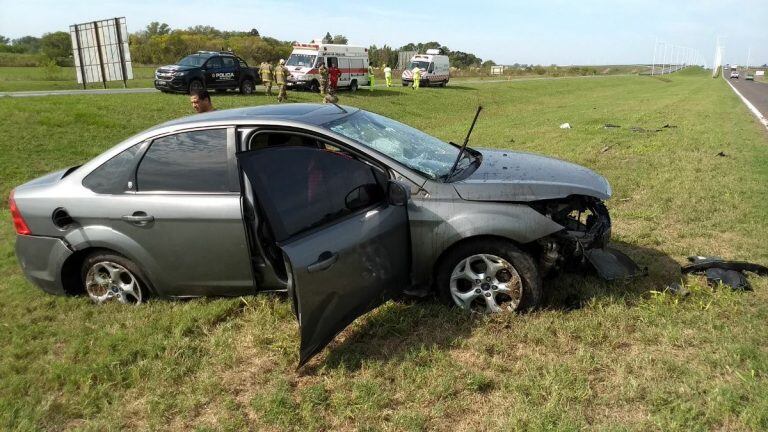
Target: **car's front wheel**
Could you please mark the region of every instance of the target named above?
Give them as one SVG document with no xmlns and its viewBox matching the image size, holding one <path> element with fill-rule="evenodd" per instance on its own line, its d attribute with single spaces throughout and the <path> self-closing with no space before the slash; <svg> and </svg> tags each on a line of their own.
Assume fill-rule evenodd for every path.
<svg viewBox="0 0 768 432">
<path fill-rule="evenodd" d="M 202 81 L 196 79 L 191 81 L 188 87 L 188 91 L 190 95 L 191 94 L 205 90 L 205 86 Z"/>
<path fill-rule="evenodd" d="M 440 298 L 444 303 L 457 306 L 465 310 L 483 313 L 494 313 L 506 311 L 519 311 L 532 308 L 540 304 L 542 293 L 541 280 L 537 266 L 531 256 L 515 247 L 512 243 L 501 239 L 480 239 L 460 245 L 450 252 L 441 262 L 437 271 L 437 281 Z"/>
<path fill-rule="evenodd" d="M 85 291 L 95 303 L 100 304 L 115 301 L 126 304 L 141 304 L 145 299 L 149 291 L 146 280 L 138 267 L 131 261 L 121 255 L 110 252 L 97 252 L 89 256 L 84 260 L 81 273 Z"/>
</svg>

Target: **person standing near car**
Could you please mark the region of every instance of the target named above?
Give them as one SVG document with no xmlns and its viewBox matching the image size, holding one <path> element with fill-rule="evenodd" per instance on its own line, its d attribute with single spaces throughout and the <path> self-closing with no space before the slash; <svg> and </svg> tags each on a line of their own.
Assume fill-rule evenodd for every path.
<svg viewBox="0 0 768 432">
<path fill-rule="evenodd" d="M 417 89 L 420 87 L 421 71 L 418 67 L 414 67 L 412 71 L 413 75 L 413 82 L 412 89 Z"/>
<path fill-rule="evenodd" d="M 372 64 L 369 63 L 368 68 L 369 88 L 370 92 L 374 90 L 375 82 L 374 68 Z"/>
<path fill-rule="evenodd" d="M 329 71 L 325 64 L 324 60 L 320 60 L 320 66 L 318 71 L 320 77 L 319 81 L 320 87 L 320 92 L 323 97 L 327 94 L 328 90 Z"/>
<path fill-rule="evenodd" d="M 190 102 L 194 110 L 198 113 L 204 113 L 216 110 L 213 106 L 210 96 L 207 90 L 199 90 L 193 92 L 190 96 Z"/>
<path fill-rule="evenodd" d="M 279 89 L 278 94 L 278 102 L 282 102 L 287 100 L 286 85 L 289 74 L 288 70 L 285 66 L 285 59 L 280 59 L 279 63 L 275 71 L 275 81 Z"/>
<path fill-rule="evenodd" d="M 272 96 L 272 83 L 273 79 L 272 66 L 269 62 L 262 62 L 260 66 L 260 75 L 262 83 L 265 87 L 265 94 L 268 96 Z"/>
<path fill-rule="evenodd" d="M 334 94 L 338 88 L 338 82 L 341 72 L 339 68 L 334 64 L 331 64 L 329 71 L 329 89 L 333 89 Z"/>
<path fill-rule="evenodd" d="M 392 87 L 392 69 L 386 64 L 384 64 L 384 70 L 383 68 L 385 78 L 386 86 L 388 87 Z"/>
</svg>

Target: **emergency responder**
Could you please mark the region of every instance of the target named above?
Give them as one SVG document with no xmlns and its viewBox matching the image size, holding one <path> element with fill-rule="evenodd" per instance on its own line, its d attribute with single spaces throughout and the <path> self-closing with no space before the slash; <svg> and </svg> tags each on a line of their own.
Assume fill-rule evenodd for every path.
<svg viewBox="0 0 768 432">
<path fill-rule="evenodd" d="M 375 78 L 373 65 L 369 63 L 368 68 L 369 88 L 370 92 L 374 90 L 375 82 Z"/>
<path fill-rule="evenodd" d="M 328 87 L 329 71 L 325 64 L 324 60 L 320 60 L 321 64 L 319 68 L 319 74 L 320 78 L 319 82 L 321 95 L 324 96 L 328 93 Z"/>
<path fill-rule="evenodd" d="M 328 92 L 322 101 L 325 103 L 338 103 L 338 98 L 336 95 L 338 84 L 338 80 L 341 74 L 341 72 L 337 66 L 331 63 L 329 70 L 329 79 Z"/>
<path fill-rule="evenodd" d="M 284 59 L 280 59 L 279 63 L 274 72 L 275 81 L 279 89 L 278 94 L 278 102 L 282 102 L 287 100 L 286 87 L 287 79 L 289 75 L 289 70 L 285 67 L 285 63 Z"/>
<path fill-rule="evenodd" d="M 341 72 L 339 68 L 334 64 L 332 64 L 329 70 L 329 89 L 333 89 L 334 94 L 338 88 L 338 82 Z"/>
<path fill-rule="evenodd" d="M 384 64 L 384 69 L 383 69 L 385 77 L 386 84 L 387 88 L 392 86 L 392 70 L 388 65 Z"/>
<path fill-rule="evenodd" d="M 416 67 L 412 70 L 413 76 L 413 84 L 412 88 L 414 89 L 418 89 L 420 85 L 421 73 L 420 68 Z"/>
<path fill-rule="evenodd" d="M 260 75 L 262 82 L 265 87 L 265 94 L 272 97 L 272 94 L 273 70 L 271 63 L 267 62 L 262 62 L 260 66 Z"/>
</svg>

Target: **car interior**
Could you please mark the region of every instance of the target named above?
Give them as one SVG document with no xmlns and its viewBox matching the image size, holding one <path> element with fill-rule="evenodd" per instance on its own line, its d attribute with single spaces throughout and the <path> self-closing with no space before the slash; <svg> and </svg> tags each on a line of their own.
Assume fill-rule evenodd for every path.
<svg viewBox="0 0 768 432">
<path fill-rule="evenodd" d="M 244 180 L 246 224 L 252 244 L 254 265 L 259 266 L 265 265 L 261 257 L 265 257 L 277 276 L 283 281 L 287 280 L 286 264 L 278 244 L 303 221 L 301 214 L 313 213 L 319 217 L 313 222 L 318 225 L 368 207 L 384 200 L 388 176 L 384 170 L 356 157 L 353 153 L 310 135 L 285 131 L 254 131 L 247 139 L 246 153 L 261 150 L 268 150 L 265 154 L 274 154 L 273 163 L 269 163 L 257 170 L 255 174 L 262 185 L 269 185 L 267 190 L 254 190 L 246 174 Z M 339 183 L 333 161 L 344 162 L 328 155 L 337 156 L 344 160 L 362 162 L 368 166 L 357 171 L 357 175 L 349 170 L 344 172 L 346 182 L 343 186 Z M 280 194 L 280 202 L 259 202 L 259 195 Z M 336 207 L 329 208 L 329 189 L 336 185 Z M 341 199 L 338 194 L 346 194 Z M 276 217 L 279 212 L 284 217 Z M 316 148 L 318 152 L 308 151 Z"/>
</svg>

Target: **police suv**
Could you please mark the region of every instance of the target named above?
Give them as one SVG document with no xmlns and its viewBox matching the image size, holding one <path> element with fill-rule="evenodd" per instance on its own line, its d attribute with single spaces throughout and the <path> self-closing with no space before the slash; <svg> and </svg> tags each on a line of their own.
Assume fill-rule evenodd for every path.
<svg viewBox="0 0 768 432">
<path fill-rule="evenodd" d="M 256 85 L 260 82 L 257 71 L 249 67 L 245 61 L 231 52 L 205 51 L 200 51 L 196 53 L 185 57 L 174 65 L 162 66 L 155 71 L 154 87 L 163 92 L 177 92 L 190 93 L 204 89 L 225 91 L 231 89 L 239 90 L 243 94 L 252 94 Z"/>
</svg>

